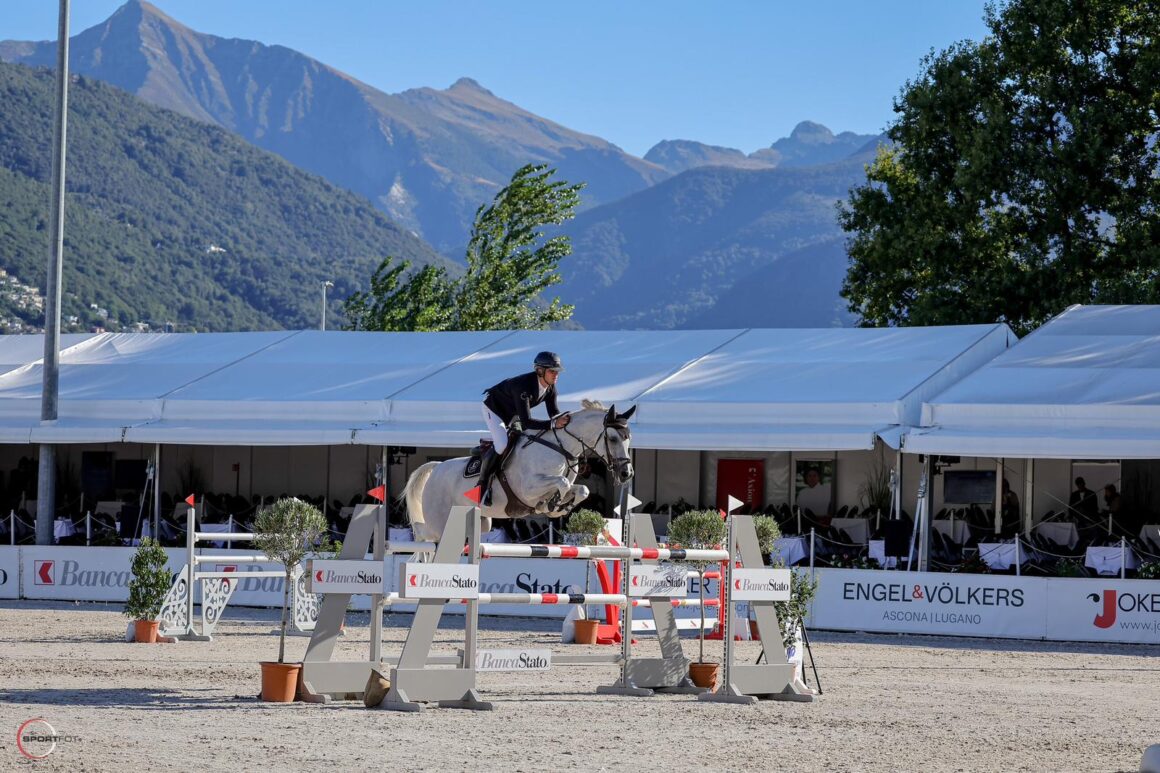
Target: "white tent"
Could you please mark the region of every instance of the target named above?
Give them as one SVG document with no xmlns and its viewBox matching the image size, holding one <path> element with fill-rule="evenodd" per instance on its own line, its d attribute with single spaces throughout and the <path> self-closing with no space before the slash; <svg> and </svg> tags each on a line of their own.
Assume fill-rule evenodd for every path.
<svg viewBox="0 0 1160 773">
<path fill-rule="evenodd" d="M 903 442 L 906 452 L 1014 458 L 1101 459 L 1160 458 L 1160 306 L 1073 306 L 1019 342 L 1015 346 L 928 401 L 922 409 L 921 428 L 908 432 Z"/>
<path fill-rule="evenodd" d="M 1015 338 L 1005 325 L 893 329 L 665 331 L 515 331 L 447 333 L 287 332 L 200 334 L 99 334 L 61 351 L 60 420 L 47 426 L 39 423 L 40 363 L 0 372 L 0 442 L 115 442 L 223 445 L 417 445 L 456 448 L 471 446 L 484 431 L 480 408 L 482 390 L 506 377 L 527 371 L 538 350 L 560 351 L 567 367 L 560 383 L 562 410 L 577 409 L 582 397 L 639 409 L 633 420 L 635 446 L 654 449 L 849 450 L 873 448 L 876 435 L 895 445 L 903 428 L 918 422 L 920 404 L 1004 351 Z"/>
<path fill-rule="evenodd" d="M 750 330 L 739 334 L 642 394 L 636 446 L 661 449 L 856 450 L 873 448 L 876 435 L 895 448 L 902 428 L 916 423 L 923 399 L 937 393 L 1005 350 L 1015 338 L 1005 325 L 880 329 Z"/>
<path fill-rule="evenodd" d="M 238 362 L 214 371 L 167 394 L 156 420 L 127 430 L 125 441 L 148 443 L 238 445 L 332 445 L 353 443 L 356 431 L 387 419 L 391 409 L 390 396 L 433 376 L 509 334 L 501 332 L 460 332 L 433 334 L 298 331 Z"/>
</svg>

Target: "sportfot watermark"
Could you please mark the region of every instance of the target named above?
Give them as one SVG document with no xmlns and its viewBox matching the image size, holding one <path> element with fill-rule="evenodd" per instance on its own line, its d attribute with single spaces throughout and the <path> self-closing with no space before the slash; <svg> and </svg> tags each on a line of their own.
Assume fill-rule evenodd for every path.
<svg viewBox="0 0 1160 773">
<path fill-rule="evenodd" d="M 59 734 L 51 724 L 41 716 L 24 721 L 19 727 L 16 734 L 17 749 L 25 758 L 36 761 L 44 760 L 57 750 L 58 746 L 81 741 L 81 736 L 66 734 Z"/>
</svg>

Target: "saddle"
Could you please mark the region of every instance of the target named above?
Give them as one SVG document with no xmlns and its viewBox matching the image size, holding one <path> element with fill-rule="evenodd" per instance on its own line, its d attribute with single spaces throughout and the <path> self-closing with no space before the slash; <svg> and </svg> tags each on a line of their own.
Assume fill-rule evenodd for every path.
<svg viewBox="0 0 1160 773">
<path fill-rule="evenodd" d="M 464 478 L 470 479 L 476 477 L 480 474 L 482 467 L 484 455 L 488 453 L 494 453 L 494 442 L 490 439 L 481 438 L 478 445 L 472 449 L 466 466 L 464 472 Z"/>
<path fill-rule="evenodd" d="M 511 458 L 517 442 L 522 433 L 517 427 L 509 428 L 507 453 L 496 461 L 493 441 L 489 438 L 481 438 L 478 446 L 472 449 L 463 474 L 466 479 L 479 477 L 486 468 L 493 482 L 499 482 L 506 495 L 505 515 L 511 518 L 522 517 L 534 513 L 535 509 L 520 500 L 511 489 L 503 469 Z M 481 479 L 479 484 L 482 488 L 489 482 Z"/>
</svg>

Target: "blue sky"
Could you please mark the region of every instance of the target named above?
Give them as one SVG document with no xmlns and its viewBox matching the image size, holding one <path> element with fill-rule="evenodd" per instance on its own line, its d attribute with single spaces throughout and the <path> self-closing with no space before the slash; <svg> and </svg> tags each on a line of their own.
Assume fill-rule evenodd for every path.
<svg viewBox="0 0 1160 773">
<path fill-rule="evenodd" d="M 907 79 L 917 76 L 922 56 L 961 39 L 981 39 L 984 0 L 832 0 L 825 2 L 770 0 L 707 3 L 684 0 L 588 0 L 582 3 L 458 0 L 328 0 L 152 0 L 163 12 L 197 31 L 282 45 L 301 51 L 389 93 L 422 86 L 445 88 L 461 76 L 472 77 L 501 97 L 570 128 L 598 135 L 639 156 L 661 139 L 690 139 L 751 152 L 787 135 L 800 120 L 815 120 L 836 131 L 879 132 L 892 120 L 891 102 Z M 58 3 L 51 0 L 1 0 L 0 39 L 43 40 L 56 37 Z M 101 22 L 122 4 L 122 0 L 72 0 L 72 34 Z"/>
</svg>

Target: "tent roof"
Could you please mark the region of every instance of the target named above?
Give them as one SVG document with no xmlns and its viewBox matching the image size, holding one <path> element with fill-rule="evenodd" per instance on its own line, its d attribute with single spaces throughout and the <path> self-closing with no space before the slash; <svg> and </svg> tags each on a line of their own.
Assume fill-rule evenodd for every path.
<svg viewBox="0 0 1160 773">
<path fill-rule="evenodd" d="M 883 329 L 660 331 L 506 331 L 445 333 L 291 332 L 196 334 L 99 334 L 61 351 L 60 420 L 50 424 L 39 423 L 41 365 L 36 361 L 0 374 L 0 442 L 117 442 L 260 445 L 389 444 L 465 447 L 485 432 L 480 409 L 483 390 L 500 380 L 528 370 L 537 351 L 560 351 L 566 368 L 560 383 L 562 410 L 576 409 L 585 396 L 626 409 L 631 403 L 640 406 L 633 420 L 635 446 L 644 448 L 769 450 L 873 448 L 876 434 L 897 442 L 900 426 L 916 423 L 921 402 L 1005 350 L 1014 337 L 1005 325 Z"/>
<path fill-rule="evenodd" d="M 1044 458 L 1160 458 L 1160 306 L 1073 306 L 1004 353 L 925 403 L 922 411 L 921 428 L 908 433 L 904 442 L 908 452 Z"/>
</svg>

